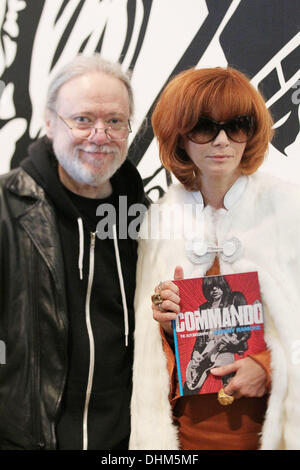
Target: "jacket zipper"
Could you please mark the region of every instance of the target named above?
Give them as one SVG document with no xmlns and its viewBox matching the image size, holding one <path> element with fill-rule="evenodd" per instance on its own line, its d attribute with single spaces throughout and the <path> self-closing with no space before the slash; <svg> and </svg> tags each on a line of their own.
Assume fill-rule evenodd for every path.
<svg viewBox="0 0 300 470">
<path fill-rule="evenodd" d="M 90 233 L 90 241 L 89 264 L 89 273 L 87 291 L 86 295 L 85 310 L 85 314 L 88 336 L 89 340 L 90 354 L 90 359 L 89 370 L 85 401 L 83 417 L 83 450 L 88 450 L 88 415 L 89 405 L 92 388 L 94 372 L 95 355 L 95 351 L 94 338 L 91 324 L 90 313 L 90 303 L 92 287 L 94 275 L 94 267 L 95 249 L 96 233 Z"/>
</svg>

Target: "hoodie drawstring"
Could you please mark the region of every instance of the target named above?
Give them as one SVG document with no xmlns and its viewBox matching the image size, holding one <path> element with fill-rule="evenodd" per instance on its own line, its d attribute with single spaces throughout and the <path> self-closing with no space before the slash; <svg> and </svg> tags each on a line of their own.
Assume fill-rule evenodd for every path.
<svg viewBox="0 0 300 470">
<path fill-rule="evenodd" d="M 95 359 L 95 344 L 93 332 L 91 323 L 90 308 L 90 303 L 94 273 L 95 253 L 95 249 L 96 233 L 91 233 L 90 253 L 89 264 L 89 271 L 87 291 L 86 298 L 85 309 L 86 323 L 89 341 L 90 353 L 89 369 L 85 403 L 83 417 L 83 450 L 88 450 L 88 416 L 89 404 L 91 396 L 94 375 Z"/>
<path fill-rule="evenodd" d="M 79 250 L 78 265 L 80 280 L 84 279 L 83 278 L 83 266 L 84 246 L 84 237 L 83 222 L 81 217 L 80 216 L 77 220 L 79 233 Z"/>
<path fill-rule="evenodd" d="M 124 316 L 125 338 L 125 345 L 127 348 L 128 344 L 129 325 L 128 320 L 128 312 L 124 283 L 122 272 L 120 259 L 118 246 L 117 237 L 116 225 L 114 224 L 112 228 L 113 228 L 113 234 L 114 244 L 115 254 L 119 279 L 123 308 Z"/>
</svg>

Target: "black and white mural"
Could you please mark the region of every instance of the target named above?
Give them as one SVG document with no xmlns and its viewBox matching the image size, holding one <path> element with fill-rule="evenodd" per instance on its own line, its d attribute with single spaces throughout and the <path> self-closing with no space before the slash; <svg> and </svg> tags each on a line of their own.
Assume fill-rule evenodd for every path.
<svg viewBox="0 0 300 470">
<path fill-rule="evenodd" d="M 130 136 L 129 158 L 135 162 L 143 177 L 146 188 L 154 200 L 163 192 L 171 181 L 169 176 L 160 164 L 157 148 L 150 125 L 150 118 L 154 103 L 170 77 L 187 68 L 231 65 L 238 68 L 249 76 L 255 86 L 263 92 L 275 122 L 276 133 L 267 159 L 262 169 L 300 184 L 300 150 L 299 115 L 300 93 L 300 0 L 0 0 L 0 93 L 2 92 L 0 104 L 0 174 L 16 166 L 25 155 L 29 143 L 43 134 L 43 113 L 47 87 L 55 71 L 78 53 L 90 54 L 96 51 L 111 60 L 120 61 L 124 70 L 131 70 L 135 99 L 135 115 L 132 124 L 133 132 Z"/>
</svg>

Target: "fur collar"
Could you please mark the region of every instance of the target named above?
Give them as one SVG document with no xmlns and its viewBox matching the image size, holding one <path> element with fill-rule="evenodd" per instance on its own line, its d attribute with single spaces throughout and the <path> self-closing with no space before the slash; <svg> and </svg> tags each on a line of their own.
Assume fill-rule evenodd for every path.
<svg viewBox="0 0 300 470">
<path fill-rule="evenodd" d="M 178 449 L 177 433 L 172 423 L 172 414 L 168 400 L 169 380 L 158 326 L 152 317 L 150 298 L 155 286 L 161 280 L 172 279 L 175 266 L 182 264 L 186 278 L 204 276 L 212 263 L 214 257 L 208 257 L 199 262 L 188 255 L 187 244 L 199 239 L 220 248 L 229 240 L 236 238 L 240 243 L 240 249 L 234 259 L 227 259 L 219 253 L 221 274 L 227 274 L 251 271 L 258 271 L 265 316 L 265 337 L 272 356 L 272 388 L 261 440 L 261 449 L 300 449 L 299 425 L 300 419 L 300 407 L 298 396 L 300 385 L 300 366 L 291 360 L 293 350 L 300 341 L 299 289 L 300 267 L 299 255 L 300 243 L 300 188 L 286 183 L 282 183 L 269 175 L 257 174 L 247 178 L 247 186 L 227 209 L 215 210 L 208 206 L 197 212 L 197 201 L 191 192 L 186 192 L 180 184 L 173 185 L 158 204 L 160 210 L 155 219 L 150 214 L 158 208 L 151 207 L 142 227 L 137 270 L 135 352 L 133 377 L 134 383 L 132 406 L 132 426 L 131 449 Z M 192 209 L 184 221 L 182 213 L 184 204 L 190 204 Z M 187 223 L 192 224 L 193 234 L 183 232 Z M 152 239 L 146 237 L 148 231 L 152 229 Z M 167 215 L 171 208 L 174 212 L 173 217 Z M 166 232 L 174 237 L 166 238 Z"/>
</svg>

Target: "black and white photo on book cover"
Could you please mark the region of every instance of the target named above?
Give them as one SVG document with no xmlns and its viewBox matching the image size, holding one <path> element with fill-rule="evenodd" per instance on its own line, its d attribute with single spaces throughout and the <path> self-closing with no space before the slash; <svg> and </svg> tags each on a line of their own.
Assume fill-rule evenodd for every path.
<svg viewBox="0 0 300 470">
<path fill-rule="evenodd" d="M 173 324 L 176 359 L 179 382 L 180 395 L 202 394 L 216 392 L 230 380 L 231 376 L 216 377 L 209 373 L 212 368 L 228 364 L 252 354 L 259 353 L 266 349 L 264 338 L 263 309 L 262 305 L 257 272 L 250 272 L 227 275 L 212 276 L 174 281 L 178 286 L 180 291 L 180 312 Z"/>
</svg>

